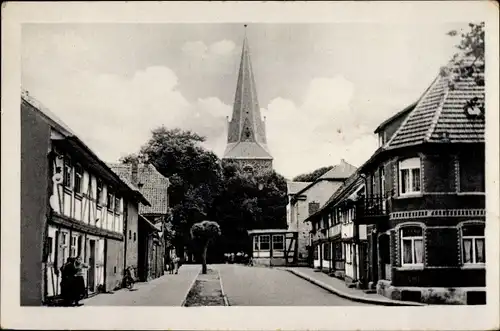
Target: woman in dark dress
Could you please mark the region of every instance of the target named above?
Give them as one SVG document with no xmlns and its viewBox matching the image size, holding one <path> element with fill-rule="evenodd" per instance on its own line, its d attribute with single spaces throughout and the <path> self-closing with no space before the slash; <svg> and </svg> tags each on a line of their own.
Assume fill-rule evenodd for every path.
<svg viewBox="0 0 500 331">
<path fill-rule="evenodd" d="M 61 284 L 61 294 L 63 301 L 64 306 L 68 306 L 71 305 L 73 296 L 73 282 L 76 271 L 74 264 L 74 258 L 69 257 L 66 262 L 61 268 L 61 277 L 62 275 Z"/>
</svg>

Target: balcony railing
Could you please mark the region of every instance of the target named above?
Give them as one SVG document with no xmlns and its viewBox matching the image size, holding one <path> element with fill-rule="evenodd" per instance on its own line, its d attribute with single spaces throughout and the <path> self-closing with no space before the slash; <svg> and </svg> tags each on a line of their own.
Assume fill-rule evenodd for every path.
<svg viewBox="0 0 500 331">
<path fill-rule="evenodd" d="M 379 217 L 388 215 L 388 210 L 387 206 L 388 204 L 388 200 L 387 195 L 370 195 L 366 196 L 363 196 L 358 199 L 356 203 L 356 215 L 357 219 L 362 218 Z"/>
</svg>

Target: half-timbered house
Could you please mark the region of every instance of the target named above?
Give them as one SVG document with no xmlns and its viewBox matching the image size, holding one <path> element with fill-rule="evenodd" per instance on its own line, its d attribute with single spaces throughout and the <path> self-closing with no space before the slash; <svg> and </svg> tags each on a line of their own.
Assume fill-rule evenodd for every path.
<svg viewBox="0 0 500 331">
<path fill-rule="evenodd" d="M 149 204 L 137 188 L 123 181 L 81 141 L 72 130 L 40 103 L 24 91 L 21 97 L 21 295 L 21 305 L 40 305 L 51 302 L 60 295 L 61 267 L 68 257 L 80 256 L 89 266 L 84 277 L 89 294 L 112 290 L 120 286 L 124 275 L 125 257 L 124 241 L 128 223 L 137 221 L 137 214 L 128 213 L 131 205 L 137 210 L 138 203 Z"/>
</svg>

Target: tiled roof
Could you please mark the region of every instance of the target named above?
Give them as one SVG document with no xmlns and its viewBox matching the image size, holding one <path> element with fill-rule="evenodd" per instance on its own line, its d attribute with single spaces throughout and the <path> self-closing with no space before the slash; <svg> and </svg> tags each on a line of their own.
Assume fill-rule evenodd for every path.
<svg viewBox="0 0 500 331">
<path fill-rule="evenodd" d="M 364 183 L 364 179 L 360 175 L 359 171 L 355 171 L 332 195 L 322 207 L 316 212 L 305 219 L 304 222 L 308 222 L 312 218 L 318 215 L 326 208 L 338 202 L 343 198 L 355 192 Z"/>
<path fill-rule="evenodd" d="M 264 145 L 260 144 L 256 142 L 239 142 L 237 143 L 232 143 L 227 146 L 223 158 L 228 159 L 243 159 L 247 158 L 254 159 L 272 159 L 272 157 Z"/>
<path fill-rule="evenodd" d="M 137 173 L 139 190 L 146 198 L 150 202 L 151 206 L 146 206 L 142 204 L 139 207 L 139 214 L 166 214 L 168 211 L 168 190 L 169 182 L 167 178 L 160 174 L 154 166 L 150 164 L 139 164 L 138 167 L 138 175 Z M 118 164 L 110 164 L 111 169 L 117 173 L 121 178 L 130 182 L 132 181 L 132 164 Z"/>
<path fill-rule="evenodd" d="M 357 168 L 354 166 L 346 162 L 346 161 L 342 159 L 340 163 L 321 176 L 319 179 L 346 179 L 350 177 L 356 170 Z"/>
<path fill-rule="evenodd" d="M 485 121 L 484 116 L 478 117 L 468 117 L 464 108 L 467 102 L 475 97 L 484 102 L 485 93 L 484 87 L 476 85 L 473 78 L 458 81 L 453 83 L 453 87 L 450 86 L 450 78 L 440 74 L 420 99 L 415 107 L 407 117 L 398 130 L 383 148 L 390 149 L 429 142 L 469 143 L 474 142 L 484 142 Z M 448 136 L 443 141 L 443 132 Z"/>
<path fill-rule="evenodd" d="M 292 195 L 297 193 L 305 188 L 313 182 L 299 182 L 287 181 L 287 193 L 288 195 Z"/>
</svg>

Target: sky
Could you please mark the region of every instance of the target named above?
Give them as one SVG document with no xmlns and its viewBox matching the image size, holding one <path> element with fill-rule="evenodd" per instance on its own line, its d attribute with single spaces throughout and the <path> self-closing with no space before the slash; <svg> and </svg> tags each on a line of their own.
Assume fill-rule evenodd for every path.
<svg viewBox="0 0 500 331">
<path fill-rule="evenodd" d="M 66 123 L 104 161 L 113 162 L 125 155 L 137 152 L 149 139 L 151 130 L 159 126 L 192 130 L 206 137 L 205 147 L 222 157 L 227 137 L 227 117 L 231 116 L 244 31 L 243 24 L 24 24 L 22 30 L 22 86 Z M 337 164 L 342 159 L 356 166 L 363 164 L 377 148 L 377 139 L 373 132 L 380 123 L 418 99 L 456 50 L 457 40 L 445 34 L 451 30 L 466 27 L 467 23 L 428 24 L 331 23 L 327 24 L 251 24 L 246 28 L 260 107 L 266 122 L 268 146 L 274 158 L 274 170 L 288 178 L 325 166 Z"/>
</svg>

